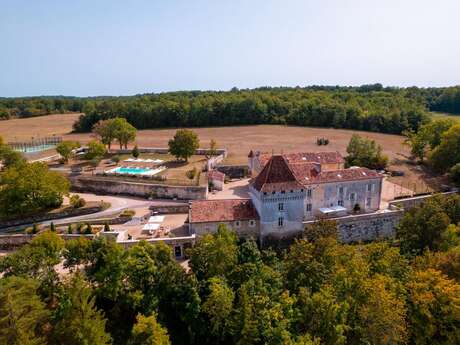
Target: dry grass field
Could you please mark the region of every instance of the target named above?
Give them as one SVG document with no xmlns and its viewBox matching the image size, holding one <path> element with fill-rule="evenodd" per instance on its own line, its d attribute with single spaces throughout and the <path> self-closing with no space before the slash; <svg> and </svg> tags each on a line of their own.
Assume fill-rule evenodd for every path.
<svg viewBox="0 0 460 345">
<path fill-rule="evenodd" d="M 210 139 L 215 139 L 220 147 L 229 149 L 229 155 L 226 161 L 227 164 L 246 164 L 249 150 L 255 150 L 278 153 L 284 152 L 319 151 L 338 151 L 344 155 L 346 154 L 346 147 L 353 133 L 373 139 L 384 148 L 384 153 L 390 157 L 391 169 L 405 171 L 405 177 L 392 178 L 393 181 L 408 188 L 422 190 L 426 188 L 438 188 L 440 179 L 432 179 L 429 173 L 425 172 L 418 166 L 410 164 L 409 159 L 410 152 L 408 147 L 403 145 L 403 136 L 349 130 L 271 125 L 258 125 L 256 126 L 245 126 L 206 128 L 194 128 L 200 139 L 201 147 L 208 147 Z M 63 135 L 65 139 L 76 140 L 85 143 L 92 139 L 91 133 L 70 133 L 74 122 L 80 114 L 60 114 L 31 118 L 0 121 L 0 133 L 8 142 L 17 139 L 26 140 L 32 137 L 52 135 Z M 149 146 L 166 147 L 168 141 L 175 133 L 176 129 L 162 129 L 158 130 L 142 130 L 138 132 L 137 141 L 138 146 Z M 326 146 L 316 146 L 316 137 L 325 137 L 330 140 L 330 144 Z"/>
</svg>

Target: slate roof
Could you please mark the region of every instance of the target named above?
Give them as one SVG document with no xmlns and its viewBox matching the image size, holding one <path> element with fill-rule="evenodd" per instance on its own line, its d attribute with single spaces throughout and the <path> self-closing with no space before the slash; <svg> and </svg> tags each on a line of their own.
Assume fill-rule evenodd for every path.
<svg viewBox="0 0 460 345">
<path fill-rule="evenodd" d="M 224 199 L 222 200 L 198 200 L 191 202 L 190 219 L 190 223 L 215 222 L 220 222 L 242 220 L 258 220 L 259 216 L 250 199 Z"/>
</svg>

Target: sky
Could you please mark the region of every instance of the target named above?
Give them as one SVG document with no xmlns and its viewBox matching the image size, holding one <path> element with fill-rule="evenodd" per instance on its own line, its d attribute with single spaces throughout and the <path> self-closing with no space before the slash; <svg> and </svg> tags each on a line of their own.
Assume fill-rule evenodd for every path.
<svg viewBox="0 0 460 345">
<path fill-rule="evenodd" d="M 458 19 L 460 8 L 460 0 L 208 0 L 144 0 L 0 0 L 0 97 L 46 95 L 90 96 L 103 95 L 120 95 L 181 90 L 227 90 L 233 87 L 250 88 L 262 86 L 359 85 L 379 82 L 386 86 L 448 86 L 460 84 L 460 29 Z"/>
</svg>

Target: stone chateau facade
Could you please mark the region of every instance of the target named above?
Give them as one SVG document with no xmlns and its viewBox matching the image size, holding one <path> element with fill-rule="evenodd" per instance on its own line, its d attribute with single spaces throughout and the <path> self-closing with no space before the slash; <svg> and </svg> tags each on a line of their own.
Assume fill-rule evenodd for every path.
<svg viewBox="0 0 460 345">
<path fill-rule="evenodd" d="M 261 238 L 268 236 L 277 237 L 286 237 L 302 231 L 306 222 L 320 218 L 333 218 L 355 214 L 375 213 L 380 207 L 383 176 L 375 171 L 359 167 L 344 168 L 344 158 L 337 152 L 301 153 L 273 155 L 251 151 L 248 156 L 248 166 L 252 177 L 249 188 L 250 199 L 214 200 L 203 200 L 191 202 L 189 217 L 190 232 L 199 235 L 216 231 L 219 224 L 224 223 L 242 236 L 248 235 Z"/>
</svg>

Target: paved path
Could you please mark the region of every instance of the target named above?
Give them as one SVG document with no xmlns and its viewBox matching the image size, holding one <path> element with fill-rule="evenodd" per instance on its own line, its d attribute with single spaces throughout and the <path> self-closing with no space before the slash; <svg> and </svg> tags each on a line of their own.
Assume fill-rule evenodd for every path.
<svg viewBox="0 0 460 345">
<path fill-rule="evenodd" d="M 130 209 L 134 210 L 139 209 L 143 209 L 147 210 L 151 205 L 161 205 L 180 204 L 184 201 L 172 201 L 159 199 L 155 200 L 149 200 L 138 198 L 120 196 L 100 195 L 85 193 L 71 193 L 72 195 L 76 194 L 88 201 L 102 201 L 110 203 L 111 205 L 108 209 L 98 212 L 90 214 L 57 219 L 40 222 L 43 225 L 50 225 L 52 221 L 56 225 L 72 222 L 80 222 L 86 220 L 102 218 L 116 214 L 126 209 Z M 19 227 L 26 227 L 34 225 L 32 223 L 27 225 L 22 225 Z M 1 231 L 7 230 L 6 228 Z"/>
</svg>

